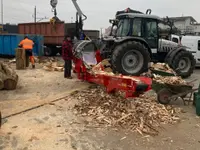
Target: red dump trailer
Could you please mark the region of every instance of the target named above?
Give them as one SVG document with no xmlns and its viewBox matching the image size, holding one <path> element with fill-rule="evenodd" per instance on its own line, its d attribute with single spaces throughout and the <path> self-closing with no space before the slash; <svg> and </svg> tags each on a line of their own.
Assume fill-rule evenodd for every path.
<svg viewBox="0 0 200 150">
<path fill-rule="evenodd" d="M 76 23 L 72 23 L 58 22 L 54 25 L 50 24 L 50 22 L 40 22 L 36 23 L 22 23 L 18 24 L 18 33 L 21 34 L 35 34 L 44 36 L 44 54 L 48 56 L 54 56 L 58 53 L 61 53 L 61 47 L 64 37 L 66 34 L 72 36 L 73 38 L 76 34 Z M 83 30 L 86 35 L 92 39 L 98 39 L 99 37 L 99 30 Z"/>
<path fill-rule="evenodd" d="M 50 24 L 50 22 L 40 22 L 38 23 L 22 23 L 18 24 L 18 30 L 19 34 L 36 34 L 43 35 L 44 37 L 44 54 L 46 55 L 53 56 L 57 54 L 57 53 L 61 53 L 61 46 L 65 35 L 67 34 L 74 37 L 76 29 L 76 24 L 74 23 L 70 23 L 58 22 L 54 25 Z"/>
</svg>

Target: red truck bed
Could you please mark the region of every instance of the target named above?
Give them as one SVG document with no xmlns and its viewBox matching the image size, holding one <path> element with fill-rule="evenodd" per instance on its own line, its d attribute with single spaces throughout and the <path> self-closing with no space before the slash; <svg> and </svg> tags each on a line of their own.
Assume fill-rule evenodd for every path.
<svg viewBox="0 0 200 150">
<path fill-rule="evenodd" d="M 44 37 L 44 44 L 47 45 L 57 45 L 57 46 L 61 45 L 65 35 L 66 34 L 74 35 L 75 33 L 75 23 L 69 23 L 59 22 L 55 24 L 55 30 L 53 27 L 50 23 L 51 22 L 40 22 L 38 23 L 24 23 L 18 24 L 18 30 L 19 34 L 36 34 L 43 35 Z"/>
</svg>

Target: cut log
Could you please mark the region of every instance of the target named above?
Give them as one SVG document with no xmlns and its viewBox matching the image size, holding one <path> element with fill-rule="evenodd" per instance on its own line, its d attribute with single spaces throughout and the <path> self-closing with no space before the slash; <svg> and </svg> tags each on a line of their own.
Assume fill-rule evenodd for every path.
<svg viewBox="0 0 200 150">
<path fill-rule="evenodd" d="M 16 70 L 14 70 L 8 65 L 4 63 L 0 62 L 0 89 L 11 90 L 12 90 L 16 89 L 18 81 L 18 76 L 15 71 Z"/>
<path fill-rule="evenodd" d="M 26 63 L 26 59 L 25 50 L 21 48 L 17 48 L 16 51 L 16 69 L 18 70 L 22 70 L 26 68 L 27 64 Z"/>
<path fill-rule="evenodd" d="M 0 80 L 0 89 L 1 91 L 4 87 L 4 82 L 1 78 Z"/>
<path fill-rule="evenodd" d="M 0 110 L 0 127 L 1 129 L 2 121 L 2 115 Z"/>
<path fill-rule="evenodd" d="M 0 64 L 0 89 L 1 91 L 4 87 L 4 84 L 5 74 L 3 70 L 2 71 L 2 66 Z"/>
</svg>

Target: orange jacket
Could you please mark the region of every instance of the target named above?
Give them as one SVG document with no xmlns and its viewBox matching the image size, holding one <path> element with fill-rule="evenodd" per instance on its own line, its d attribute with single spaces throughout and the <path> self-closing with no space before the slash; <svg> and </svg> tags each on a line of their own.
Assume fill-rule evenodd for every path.
<svg viewBox="0 0 200 150">
<path fill-rule="evenodd" d="M 19 43 L 19 46 L 23 46 L 21 47 L 24 48 L 26 50 L 30 49 L 29 50 L 31 49 L 32 51 L 34 43 L 32 40 L 31 40 L 27 38 L 23 40 Z"/>
</svg>

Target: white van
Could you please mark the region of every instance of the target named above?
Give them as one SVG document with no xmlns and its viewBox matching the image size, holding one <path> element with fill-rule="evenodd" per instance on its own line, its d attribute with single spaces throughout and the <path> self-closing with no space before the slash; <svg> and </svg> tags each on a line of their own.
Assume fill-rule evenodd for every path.
<svg viewBox="0 0 200 150">
<path fill-rule="evenodd" d="M 194 56 L 196 60 L 196 66 L 199 67 L 200 67 L 200 36 L 182 36 L 181 43 L 182 45 L 187 47 L 187 50 L 191 52 Z"/>
<path fill-rule="evenodd" d="M 187 50 L 191 52 L 194 56 L 196 61 L 196 67 L 200 67 L 200 36 L 188 36 L 188 35 L 180 37 L 176 35 L 171 35 L 171 41 L 181 44 L 183 44 L 181 45 L 187 47 Z"/>
</svg>

